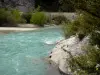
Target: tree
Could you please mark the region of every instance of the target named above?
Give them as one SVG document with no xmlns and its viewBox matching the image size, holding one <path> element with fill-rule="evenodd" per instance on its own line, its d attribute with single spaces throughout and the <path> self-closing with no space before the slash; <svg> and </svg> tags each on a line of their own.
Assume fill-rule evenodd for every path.
<svg viewBox="0 0 100 75">
<path fill-rule="evenodd" d="M 100 0 L 73 0 L 74 7 L 79 10 L 86 12 L 96 17 L 100 18 Z"/>
<path fill-rule="evenodd" d="M 74 5 L 73 5 L 75 9 L 76 10 L 77 10 L 78 17 L 73 21 L 67 24 L 65 24 L 65 30 L 64 30 L 66 34 L 67 37 L 68 33 L 70 35 L 74 35 L 78 34 L 79 37 L 90 36 L 90 47 L 86 48 L 88 47 L 85 47 L 86 51 L 85 49 L 86 54 L 82 55 L 80 55 L 76 57 L 72 58 L 74 59 L 74 63 L 71 59 L 71 63 L 72 62 L 70 66 L 71 66 L 72 71 L 75 72 L 76 70 L 76 74 L 74 75 L 100 75 L 100 57 L 99 59 L 100 53 L 100 0 L 71 0 Z M 78 69 L 80 70 L 77 70 Z"/>
<path fill-rule="evenodd" d="M 72 1 L 70 0 L 59 0 L 59 5 L 60 3 L 59 10 L 61 11 L 70 12 L 74 12 L 75 11 L 73 5 Z"/>
<path fill-rule="evenodd" d="M 72 0 L 73 5 L 74 3 L 74 7 L 77 11 L 78 9 L 78 16 L 76 20 L 72 22 L 70 23 L 72 24 L 68 24 L 68 27 L 67 27 L 69 31 L 68 32 L 72 34 L 78 34 L 76 33 L 80 34 L 91 35 L 92 38 L 92 35 L 97 35 L 97 31 L 100 31 L 100 7 L 99 9 L 100 5 L 100 0 Z"/>
<path fill-rule="evenodd" d="M 58 11 L 59 7 L 59 3 L 58 0 L 35 0 L 35 4 L 36 2 L 35 7 L 36 9 L 39 5 L 41 8 L 41 10 L 48 11 Z"/>
</svg>

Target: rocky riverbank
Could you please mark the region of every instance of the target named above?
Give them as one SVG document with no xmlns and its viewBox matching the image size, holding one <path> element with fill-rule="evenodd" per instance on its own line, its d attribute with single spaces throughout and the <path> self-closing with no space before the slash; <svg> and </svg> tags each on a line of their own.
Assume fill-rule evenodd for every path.
<svg viewBox="0 0 100 75">
<path fill-rule="evenodd" d="M 88 45 L 89 43 L 89 37 L 85 37 L 81 42 L 77 36 L 71 36 L 71 37 L 65 40 L 60 41 L 55 47 L 52 51 L 50 55 L 49 54 L 50 61 L 53 61 L 57 66 L 58 64 L 58 67 L 61 73 L 63 73 L 63 75 L 67 74 L 65 75 L 69 74 L 67 75 L 73 75 L 71 70 L 69 66 L 70 66 L 70 62 L 69 64 L 68 59 L 72 58 L 70 56 L 70 55 L 74 57 L 84 53 L 82 49 L 82 47 Z"/>
</svg>

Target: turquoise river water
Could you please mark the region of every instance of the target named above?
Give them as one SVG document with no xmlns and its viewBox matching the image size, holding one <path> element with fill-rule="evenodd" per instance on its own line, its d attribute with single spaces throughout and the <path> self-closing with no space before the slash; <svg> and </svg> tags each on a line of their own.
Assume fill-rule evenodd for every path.
<svg viewBox="0 0 100 75">
<path fill-rule="evenodd" d="M 57 27 L 55 28 L 43 28 L 39 30 L 32 31 L 26 32 L 21 32 L 5 34 L 0 34 L 0 75 L 50 75 L 48 74 L 47 74 L 48 68 L 48 64 L 45 59 L 49 54 L 51 50 L 52 50 L 55 45 L 54 43 L 55 43 L 59 40 L 63 39 L 63 34 L 61 29 Z"/>
</svg>

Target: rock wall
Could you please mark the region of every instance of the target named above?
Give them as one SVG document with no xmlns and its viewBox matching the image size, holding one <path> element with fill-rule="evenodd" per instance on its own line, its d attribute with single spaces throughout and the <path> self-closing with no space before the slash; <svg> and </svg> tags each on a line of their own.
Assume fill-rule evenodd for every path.
<svg viewBox="0 0 100 75">
<path fill-rule="evenodd" d="M 50 60 L 53 61 L 57 66 L 58 64 L 58 69 L 59 67 L 60 71 L 66 74 L 73 75 L 69 66 L 70 62 L 69 64 L 67 60 L 70 59 L 70 53 L 73 57 L 84 53 L 82 49 L 82 48 L 84 45 L 88 45 L 89 43 L 89 37 L 86 37 L 81 41 L 80 42 L 77 36 L 72 36 L 68 39 L 60 41 L 52 51 L 50 55 Z"/>
<path fill-rule="evenodd" d="M 6 7 L 13 8 L 17 8 L 23 12 L 26 12 L 30 9 L 34 9 L 35 4 L 35 0 L 0 0 L 0 7 Z"/>
<path fill-rule="evenodd" d="M 73 12 L 45 12 L 48 16 L 52 17 L 62 15 L 60 16 L 65 16 L 66 18 L 70 20 L 74 20 L 77 16 L 77 14 Z"/>
</svg>

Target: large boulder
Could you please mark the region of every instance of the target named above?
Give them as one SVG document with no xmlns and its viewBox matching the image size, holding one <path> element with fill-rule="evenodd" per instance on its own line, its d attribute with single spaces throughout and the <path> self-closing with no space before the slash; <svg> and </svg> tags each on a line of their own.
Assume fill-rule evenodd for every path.
<svg viewBox="0 0 100 75">
<path fill-rule="evenodd" d="M 89 37 L 82 38 L 84 39 L 80 41 L 78 37 L 76 36 L 72 36 L 68 39 L 60 41 L 52 51 L 50 55 L 50 60 L 54 62 L 54 63 L 58 65 L 58 67 L 60 70 L 62 72 L 66 74 L 72 74 L 71 70 L 69 66 L 70 66 L 70 62 L 69 64 L 68 59 L 70 59 L 72 55 L 73 57 L 84 53 L 85 53 L 82 49 L 82 48 L 84 45 L 88 45 L 89 43 Z"/>
</svg>

